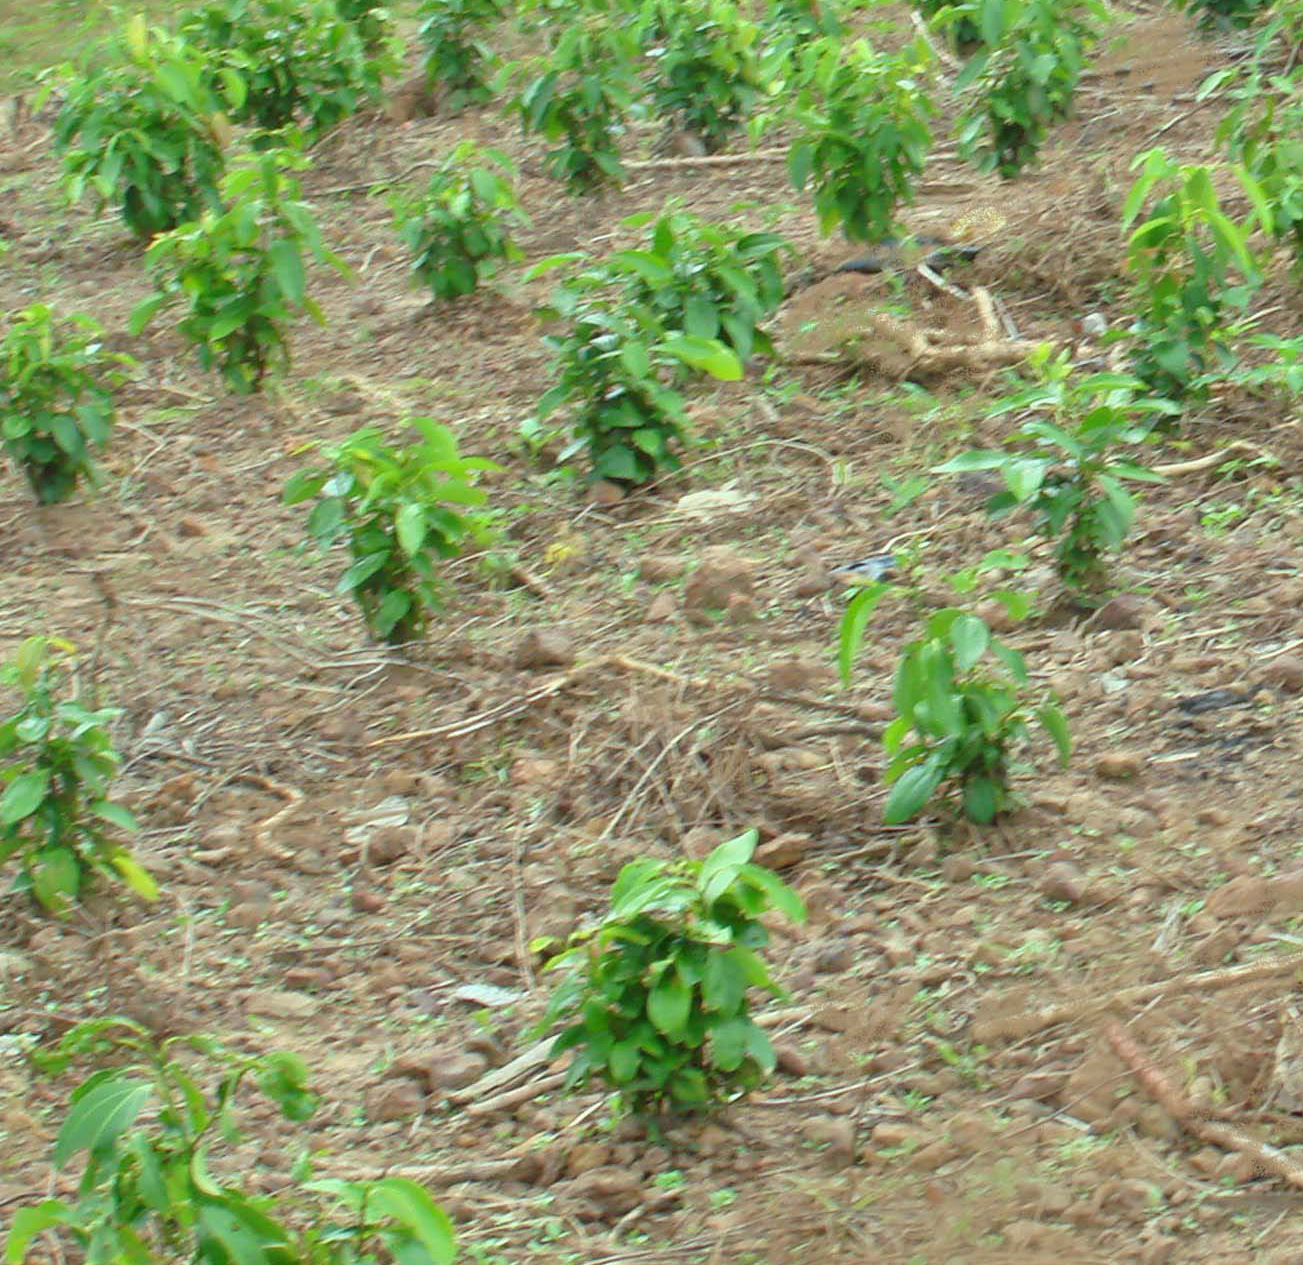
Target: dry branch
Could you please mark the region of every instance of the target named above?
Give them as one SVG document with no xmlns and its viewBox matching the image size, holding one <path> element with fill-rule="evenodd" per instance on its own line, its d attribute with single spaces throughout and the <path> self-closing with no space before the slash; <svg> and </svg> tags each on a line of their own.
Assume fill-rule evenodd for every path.
<svg viewBox="0 0 1303 1265">
<path fill-rule="evenodd" d="M 1095 994 L 1070 1001 L 1053 1003 L 1017 1014 L 997 1018 L 979 1019 L 973 1024 L 973 1038 L 978 1043 L 987 1044 L 995 1040 L 1019 1039 L 1057 1024 L 1114 1007 L 1129 1007 L 1148 1003 L 1166 995 L 1208 992 L 1271 978 L 1303 970 L 1303 952 L 1237 966 L 1182 976 L 1120 990 L 1110 994 Z"/>
<path fill-rule="evenodd" d="M 1296 1188 L 1303 1189 L 1303 1170 L 1288 1155 L 1229 1126 L 1208 1121 L 1168 1080 L 1117 1021 L 1111 1021 L 1104 1027 L 1104 1034 L 1118 1057 L 1129 1067 L 1136 1079 L 1155 1101 L 1167 1111 L 1185 1131 L 1205 1142 L 1247 1156 L 1260 1172 L 1277 1177 Z"/>
<path fill-rule="evenodd" d="M 1258 446 L 1241 440 L 1236 440 L 1216 452 L 1207 454 L 1203 457 L 1176 463 L 1161 464 L 1153 467 L 1155 473 L 1170 477 L 1196 473 L 1216 466 L 1227 459 L 1229 453 L 1238 450 L 1244 451 L 1269 460 L 1274 464 L 1280 464 L 1274 456 Z"/>
</svg>

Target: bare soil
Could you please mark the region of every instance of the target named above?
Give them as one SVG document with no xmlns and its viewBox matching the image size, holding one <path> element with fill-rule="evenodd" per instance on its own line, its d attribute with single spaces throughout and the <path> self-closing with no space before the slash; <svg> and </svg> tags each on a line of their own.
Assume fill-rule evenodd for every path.
<svg viewBox="0 0 1303 1265">
<path fill-rule="evenodd" d="M 697 214 L 775 223 L 820 268 L 854 253 L 823 240 L 779 162 L 641 166 L 622 193 L 577 202 L 560 195 L 508 118 L 475 111 L 458 117 L 353 119 L 318 147 L 306 192 L 359 282 L 314 277 L 330 323 L 296 330 L 294 372 L 251 401 L 227 397 L 170 332 L 111 340 L 143 363 L 123 402 L 104 494 L 38 510 L 12 472 L 0 486 L 0 653 L 41 631 L 96 648 L 94 687 L 119 706 L 125 789 L 147 825 L 140 849 L 166 893 L 151 909 L 105 894 L 63 926 L 11 900 L 0 906 L 1 1030 L 52 1035 L 78 1018 L 124 1011 L 168 1031 L 210 1031 L 250 1050 L 293 1048 L 307 1056 L 328 1102 L 299 1134 L 253 1108 L 241 1170 L 273 1190 L 302 1140 L 323 1152 L 322 1172 L 418 1175 L 456 1218 L 466 1259 L 487 1262 L 1115 1262 L 1283 1265 L 1303 1258 L 1293 1146 L 1303 1140 L 1295 963 L 1303 905 L 1300 721 L 1303 519 L 1297 422 L 1282 410 L 1221 400 L 1158 459 L 1178 462 L 1248 438 L 1280 463 L 1191 471 L 1148 493 L 1110 605 L 1094 616 L 1058 609 L 1045 552 L 1032 543 L 1043 615 L 1007 634 L 1064 701 L 1078 748 L 1066 774 L 1037 746 L 1019 783 L 1028 806 L 992 830 L 936 819 L 897 830 L 881 827 L 880 733 L 908 614 L 888 609 L 874 625 L 853 690 L 838 688 L 831 657 L 842 597 L 830 567 L 885 550 L 917 558 L 939 578 L 1011 539 L 982 515 L 983 494 L 944 480 L 890 520 L 880 473 L 902 478 L 1001 431 L 981 410 L 998 385 L 989 374 L 911 386 L 823 366 L 786 367 L 692 394 L 696 447 L 679 475 L 617 505 L 597 506 L 516 441 L 549 372 L 531 310 L 547 291 L 513 276 L 455 307 L 432 307 L 413 291 L 376 182 L 408 183 L 464 136 L 508 150 L 521 164 L 528 258 L 628 241 L 620 219 L 677 195 Z M 555 1069 L 533 1068 L 515 1104 L 455 1103 L 461 1087 L 522 1051 L 549 985 L 528 945 L 599 912 L 618 866 L 635 855 L 693 852 L 751 826 L 812 911 L 807 928 L 777 930 L 773 959 L 794 1000 L 771 1011 L 781 1073 L 749 1101 L 650 1141 L 593 1095 L 535 1091 Z M 999 207 L 1008 229 L 955 283 L 996 294 L 1024 338 L 1066 340 L 1087 311 L 1121 319 L 1119 210 L 1133 156 L 1157 143 L 1189 161 L 1209 161 L 1218 103 L 1193 100 L 1199 79 L 1244 48 L 1198 39 L 1183 18 L 1132 13 L 1037 172 L 1001 187 L 941 153 L 909 223 L 926 232 L 977 206 Z M 464 452 L 493 456 L 514 582 L 468 558 L 451 568 L 452 602 L 423 645 L 403 655 L 376 648 L 332 591 L 339 561 L 301 552 L 303 516 L 277 499 L 306 442 L 419 413 L 456 425 Z M 0 152 L 0 189 L 16 243 L 0 274 L 5 309 L 40 301 L 91 312 L 116 332 L 148 288 L 139 253 L 112 218 L 62 206 L 42 124 L 27 120 Z M 0 1214 L 75 1182 L 46 1164 L 68 1091 L 11 1062 L 0 1070 Z M 910 275 L 898 296 L 926 326 L 972 331 L 973 306 Z M 779 324 L 794 337 L 875 283 L 851 276 L 800 297 Z M 1274 1174 L 1247 1150 L 1198 1136 L 1208 1121 L 1285 1150 Z M 693 605 L 690 580 L 725 575 L 723 612 Z M 1282 272 L 1275 324 L 1297 334 L 1295 293 Z M 1114 1021 L 1152 1065 L 1122 1060 Z"/>
</svg>

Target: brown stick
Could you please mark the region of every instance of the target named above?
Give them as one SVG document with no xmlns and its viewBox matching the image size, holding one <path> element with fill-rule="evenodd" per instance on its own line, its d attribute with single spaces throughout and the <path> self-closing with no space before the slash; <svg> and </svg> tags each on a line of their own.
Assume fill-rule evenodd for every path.
<svg viewBox="0 0 1303 1265">
<path fill-rule="evenodd" d="M 1157 473 L 1169 477 L 1195 473 L 1214 467 L 1227 459 L 1228 454 L 1236 450 L 1250 452 L 1258 456 L 1267 458 L 1276 464 L 1280 464 L 1272 455 L 1261 448 L 1245 441 L 1235 440 L 1222 449 L 1199 458 L 1177 463 L 1160 464 L 1152 468 Z"/>
<path fill-rule="evenodd" d="M 1171 1085 L 1158 1068 L 1116 1020 L 1105 1024 L 1104 1035 L 1117 1055 L 1128 1066 L 1139 1083 L 1187 1132 L 1203 1141 L 1249 1157 L 1260 1172 L 1277 1177 L 1296 1188 L 1303 1189 L 1303 1170 L 1286 1154 L 1231 1127 L 1204 1119 L 1193 1105 Z"/>
<path fill-rule="evenodd" d="M 631 170 L 644 170 L 696 166 L 730 166 L 758 162 L 770 162 L 786 160 L 787 149 L 773 149 L 736 154 L 710 155 L 690 155 L 659 159 L 626 161 L 622 165 Z"/>
<path fill-rule="evenodd" d="M 259 775 L 242 772 L 237 779 L 259 787 L 288 801 L 284 807 L 254 827 L 253 838 L 255 845 L 264 855 L 280 862 L 292 859 L 293 853 L 272 843 L 271 832 L 297 811 L 304 799 L 303 792 L 294 787 L 278 783 Z"/>
<path fill-rule="evenodd" d="M 1166 994 L 1208 992 L 1303 970 L 1303 952 L 1226 968 L 1177 977 L 1112 993 L 1051 1004 L 1005 1018 L 976 1021 L 973 1026 L 973 1041 L 983 1044 L 1000 1039 L 1018 1039 L 1060 1023 L 1113 1007 L 1131 1007 L 1149 1002 Z"/>
<path fill-rule="evenodd" d="M 566 1080 L 568 1072 L 562 1071 L 504 1092 L 493 1097 L 469 1104 L 465 1109 L 467 1115 L 480 1116 L 508 1109 L 529 1101 L 561 1086 Z"/>
</svg>

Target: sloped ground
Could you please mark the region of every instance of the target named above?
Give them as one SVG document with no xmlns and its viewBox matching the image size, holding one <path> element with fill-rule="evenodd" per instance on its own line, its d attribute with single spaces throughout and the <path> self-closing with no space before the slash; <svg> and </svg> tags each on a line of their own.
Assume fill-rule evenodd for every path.
<svg viewBox="0 0 1303 1265">
<path fill-rule="evenodd" d="M 624 192 L 594 203 L 562 199 L 507 120 L 489 112 L 450 119 L 357 119 L 320 147 L 307 190 L 359 284 L 316 278 L 330 325 L 296 332 L 294 374 L 255 401 L 227 398 L 170 333 L 113 342 L 141 358 L 97 501 L 38 511 L 11 475 L 0 500 L 0 651 L 38 630 L 97 644 L 99 689 L 121 706 L 125 783 L 147 826 L 141 851 L 166 890 L 156 910 L 103 901 L 64 927 L 3 907 L 4 1029 L 51 1034 L 78 1017 L 124 1011 L 169 1030 L 213 1031 L 248 1049 L 296 1048 L 308 1057 L 329 1103 L 302 1135 L 253 1112 L 241 1164 L 272 1189 L 302 1138 L 326 1152 L 323 1171 L 417 1174 L 456 1217 L 467 1260 L 604 1262 L 1292 1262 L 1303 1250 L 1292 1190 L 1236 1152 L 1194 1138 L 1144 1089 L 1107 1039 L 1114 1018 L 1198 1112 L 1284 1148 L 1302 1139 L 1293 1082 L 1292 964 L 1303 906 L 1299 788 L 1300 443 L 1291 417 L 1229 404 L 1194 426 L 1171 462 L 1247 437 L 1281 464 L 1181 474 L 1148 496 L 1111 605 L 1089 620 L 1055 611 L 1048 569 L 1033 572 L 1047 614 L 1007 636 L 1063 697 L 1078 748 L 1066 774 L 1039 747 L 1021 784 L 1030 806 L 998 828 L 881 827 L 880 732 L 908 613 L 889 609 L 874 624 L 854 690 L 836 687 L 831 654 L 841 602 L 829 566 L 890 550 L 922 568 L 925 589 L 1009 539 L 981 515 L 982 492 L 943 482 L 891 519 L 879 473 L 904 477 L 1000 430 L 979 415 L 991 381 L 935 381 L 928 392 L 821 368 L 780 369 L 693 397 L 700 449 L 652 494 L 599 508 L 522 452 L 515 438 L 548 373 L 530 310 L 546 291 L 515 279 L 448 310 L 412 295 L 375 181 L 408 182 L 465 135 L 505 148 L 521 161 L 529 257 L 622 240 L 621 217 L 678 195 L 699 215 L 785 204 L 776 226 L 823 264 L 851 253 L 818 240 L 779 164 L 644 166 Z M 629 856 L 694 850 L 753 825 L 812 911 L 809 927 L 778 933 L 774 958 L 794 999 L 772 1014 L 783 1074 L 747 1103 L 653 1143 L 609 1119 L 599 1097 L 530 1093 L 494 1111 L 451 1095 L 523 1048 L 548 986 L 526 946 L 602 908 L 610 881 Z M 1181 157 L 1207 157 L 1216 108 L 1190 96 L 1201 76 L 1237 50 L 1196 40 L 1178 18 L 1135 13 L 1039 171 L 1006 190 L 942 157 L 910 222 L 921 229 L 996 204 L 1010 227 L 957 282 L 990 287 L 1026 338 L 1070 338 L 1073 320 L 1119 296 L 1117 219 L 1131 155 L 1159 141 Z M 470 558 L 452 569 L 454 600 L 425 645 L 406 657 L 375 649 L 331 595 L 337 562 L 299 554 L 303 519 L 277 502 L 302 443 L 417 413 L 456 425 L 464 451 L 494 456 L 516 582 L 504 588 Z M 3 189 L 17 240 L 0 279 L 6 309 L 46 298 L 118 329 L 147 288 L 137 251 L 110 220 L 62 208 L 39 126 L 28 125 L 3 154 Z M 69 1086 L 33 1082 L 16 1063 L 0 1071 L 0 1208 L 70 1186 L 45 1163 Z M 906 296 L 926 325 L 971 326 L 971 306 L 910 279 Z M 783 317 L 794 332 L 839 298 L 824 291 Z"/>
</svg>

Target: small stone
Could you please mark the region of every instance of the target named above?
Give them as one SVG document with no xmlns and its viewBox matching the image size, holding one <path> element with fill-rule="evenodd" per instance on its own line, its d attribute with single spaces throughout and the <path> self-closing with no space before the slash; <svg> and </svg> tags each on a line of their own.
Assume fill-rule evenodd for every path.
<svg viewBox="0 0 1303 1265">
<path fill-rule="evenodd" d="M 289 989 L 300 990 L 322 991 L 330 986 L 334 981 L 334 973 L 328 969 L 320 967 L 300 967 L 287 970 L 284 977 L 284 982 Z"/>
<path fill-rule="evenodd" d="M 544 628 L 531 630 L 518 642 L 515 654 L 516 666 L 523 669 L 569 666 L 575 660 L 575 652 L 571 638 L 561 630 Z"/>
<path fill-rule="evenodd" d="M 177 529 L 178 536 L 184 538 L 200 538 L 208 535 L 208 528 L 198 519 L 192 516 L 184 516 L 179 521 Z"/>
<path fill-rule="evenodd" d="M 932 1131 L 921 1126 L 899 1121 L 884 1121 L 874 1127 L 870 1136 L 871 1144 L 877 1149 L 887 1149 L 908 1146 L 921 1146 L 933 1140 L 935 1136 Z"/>
<path fill-rule="evenodd" d="M 689 858 L 703 861 L 723 840 L 723 835 L 717 830 L 702 826 L 696 826 L 687 831 L 680 840 L 680 847 Z"/>
<path fill-rule="evenodd" d="M 1144 636 L 1137 630 L 1115 631 L 1108 637 L 1104 650 L 1105 656 L 1110 666 L 1115 666 L 1135 661 L 1144 654 Z"/>
<path fill-rule="evenodd" d="M 258 929 L 271 915 L 274 906 L 268 901 L 246 901 L 233 906 L 227 911 L 226 921 L 230 926 L 250 931 Z"/>
<path fill-rule="evenodd" d="M 429 1081 L 432 1090 L 449 1091 L 463 1089 L 472 1084 L 489 1070 L 489 1059 L 478 1052 L 446 1057 L 436 1056 L 430 1064 Z"/>
<path fill-rule="evenodd" d="M 802 1078 L 810 1074 L 809 1062 L 799 1048 L 793 1045 L 783 1043 L 775 1045 L 776 1066 L 780 1071 L 797 1078 Z"/>
<path fill-rule="evenodd" d="M 803 599 L 808 599 L 816 597 L 826 592 L 832 585 L 832 574 L 824 568 L 807 567 L 798 576 L 793 590 L 796 597 Z"/>
<path fill-rule="evenodd" d="M 1017 623 L 1004 603 L 993 599 L 988 599 L 979 603 L 974 612 L 988 627 L 992 631 L 998 633 L 1009 633 L 1015 628 Z"/>
<path fill-rule="evenodd" d="M 759 612 L 754 595 L 740 593 L 733 593 L 728 599 L 726 610 L 727 617 L 732 624 L 743 624 L 756 622 L 759 618 Z"/>
<path fill-rule="evenodd" d="M 638 573 L 641 579 L 649 583 L 658 584 L 670 582 L 679 578 L 685 570 L 685 563 L 682 558 L 674 555 L 645 555 L 638 560 Z"/>
<path fill-rule="evenodd" d="M 669 591 L 663 591 L 655 596 L 647 608 L 646 621 L 651 624 L 658 624 L 665 623 L 672 619 L 678 610 L 676 595 Z"/>
<path fill-rule="evenodd" d="M 593 1142 L 581 1142 L 572 1147 L 566 1157 L 566 1172 L 568 1177 L 575 1178 L 580 1177 L 587 1173 L 609 1165 L 612 1160 L 612 1148 L 604 1144 Z"/>
<path fill-rule="evenodd" d="M 855 1127 L 853 1121 L 845 1117 L 819 1116 L 804 1122 L 801 1127 L 802 1138 L 809 1144 L 825 1148 L 825 1156 L 837 1167 L 844 1167 L 854 1162 L 856 1151 Z"/>
<path fill-rule="evenodd" d="M 819 949 L 814 958 L 814 968 L 817 972 L 839 974 L 851 970 L 855 962 L 855 950 L 848 939 L 837 939 Z"/>
<path fill-rule="evenodd" d="M 1251 875 L 1241 875 L 1215 890 L 1209 895 L 1205 907 L 1208 913 L 1218 918 L 1231 918 L 1254 914 L 1267 914 L 1273 903 L 1270 885 L 1266 879 Z"/>
<path fill-rule="evenodd" d="M 1143 756 L 1137 752 L 1118 751 L 1104 754 L 1096 759 L 1094 767 L 1097 776 L 1110 780 L 1123 780 L 1136 777 L 1142 770 L 1144 766 Z"/>
<path fill-rule="evenodd" d="M 370 914 L 378 913 L 384 908 L 385 902 L 383 895 L 372 890 L 360 888 L 355 888 L 350 894 L 350 907 L 355 913 Z"/>
<path fill-rule="evenodd" d="M 1094 617 L 1094 622 L 1102 629 L 1116 631 L 1142 628 L 1144 608 L 1141 602 L 1133 597 L 1123 596 L 1113 598 L 1098 610 Z"/>
<path fill-rule="evenodd" d="M 425 1112 L 425 1095 L 418 1084 L 410 1080 L 399 1080 L 370 1088 L 364 1096 L 364 1108 L 367 1119 L 377 1123 L 387 1123 L 405 1120 Z"/>
<path fill-rule="evenodd" d="M 701 564 L 688 581 L 684 593 L 684 607 L 689 612 L 701 612 L 727 609 L 730 598 L 736 595 L 751 597 L 754 591 L 753 564 L 730 549 L 724 548 L 710 548 L 703 551 Z"/>
<path fill-rule="evenodd" d="M 1037 886 L 1042 895 L 1051 900 L 1064 902 L 1073 905 L 1081 903 L 1086 893 L 1086 885 L 1084 877 L 1074 864 L 1063 861 L 1051 863 L 1040 877 Z"/>
<path fill-rule="evenodd" d="M 1289 654 L 1283 654 L 1274 659 L 1264 668 L 1262 680 L 1266 684 L 1280 687 L 1290 693 L 1297 693 L 1303 689 L 1303 658 Z"/>
<path fill-rule="evenodd" d="M 245 1009 L 247 1013 L 277 1019 L 300 1020 L 309 1018 L 316 1014 L 319 1007 L 315 999 L 302 993 L 263 989 L 255 989 L 245 995 Z"/>
<path fill-rule="evenodd" d="M 588 493 L 588 499 L 593 505 L 608 507 L 618 504 L 626 498 L 626 490 L 619 485 L 609 481 L 603 480 L 592 485 Z"/>
<path fill-rule="evenodd" d="M 771 869 L 783 869 L 795 865 L 805 858 L 812 844 L 811 836 L 804 834 L 791 833 L 781 835 L 758 846 L 753 856 L 753 863 Z"/>
<path fill-rule="evenodd" d="M 365 855 L 370 863 L 379 866 L 386 866 L 392 864 L 414 851 L 417 840 L 417 832 L 413 827 L 389 826 L 377 830 L 368 841 L 365 850 Z"/>
<path fill-rule="evenodd" d="M 612 1166 L 590 1170 L 574 1180 L 569 1187 L 576 1198 L 590 1200 L 602 1210 L 605 1215 L 617 1217 L 626 1215 L 641 1204 L 643 1195 L 643 1180 L 639 1173 L 630 1169 Z"/>
<path fill-rule="evenodd" d="M 976 872 L 977 868 L 974 858 L 965 853 L 954 853 L 945 857 L 941 866 L 941 875 L 947 882 L 956 883 L 966 883 Z"/>
</svg>

